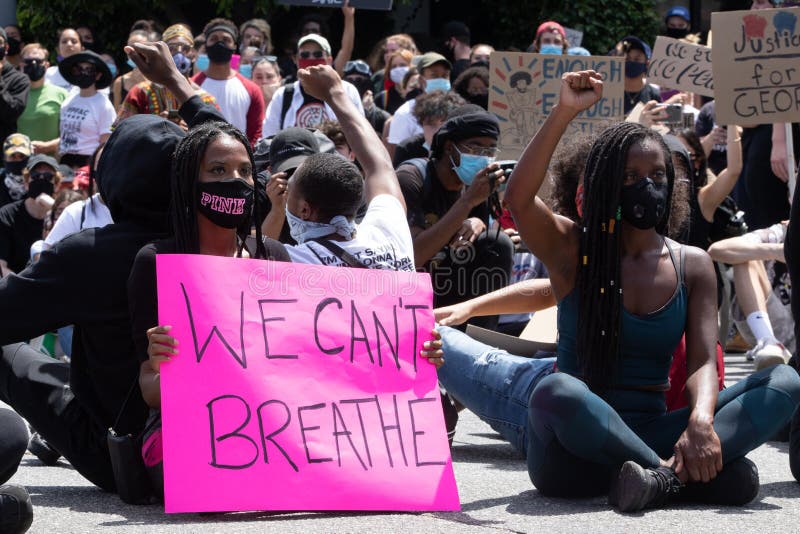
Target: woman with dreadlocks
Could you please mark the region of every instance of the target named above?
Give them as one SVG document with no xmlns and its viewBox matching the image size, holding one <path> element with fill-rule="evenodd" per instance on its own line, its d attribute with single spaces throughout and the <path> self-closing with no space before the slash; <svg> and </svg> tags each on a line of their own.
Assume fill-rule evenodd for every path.
<svg viewBox="0 0 800 534">
<path fill-rule="evenodd" d="M 155 259 L 157 254 L 204 254 L 232 257 L 245 257 L 290 261 L 281 243 L 261 236 L 260 229 L 265 209 L 262 204 L 264 195 L 254 193 L 253 153 L 247 138 L 235 127 L 223 122 L 209 122 L 196 127 L 179 143 L 174 153 L 170 187 L 172 195 L 169 213 L 173 237 L 144 246 L 137 255 L 128 283 L 133 331 L 138 340 L 146 335 L 152 347 L 168 337 L 169 326 L 153 326 L 158 324 Z M 145 461 L 157 492 L 163 489 L 160 442 L 160 385 L 159 364 L 165 357 L 155 354 L 141 353 L 140 381 L 143 399 L 152 409 L 145 436 Z M 254 225 L 256 233 L 255 241 L 247 239 Z M 137 347 L 148 347 L 147 341 L 137 342 Z"/>
<path fill-rule="evenodd" d="M 588 496 L 609 492 L 609 502 L 625 512 L 662 505 L 672 496 L 722 504 L 745 504 L 758 493 L 757 469 L 744 455 L 771 437 L 791 416 L 800 401 L 800 378 L 788 365 L 765 369 L 718 394 L 715 354 L 716 329 L 715 278 L 711 261 L 702 250 L 682 246 L 664 237 L 675 178 L 669 151 L 659 135 L 637 124 L 624 123 L 610 127 L 593 143 L 584 172 L 583 217 L 580 224 L 556 215 L 537 197 L 554 150 L 572 119 L 601 100 L 603 81 L 593 70 L 563 75 L 559 102 L 523 154 L 508 186 L 506 200 L 525 243 L 548 268 L 559 309 L 558 371 L 530 385 L 530 376 L 492 354 L 485 356 L 482 367 L 471 379 L 474 396 L 485 395 L 487 405 L 529 395 L 526 426 L 522 426 L 530 478 L 541 493 L 556 496 Z M 672 353 L 684 332 L 686 336 L 689 407 L 666 414 L 664 397 Z"/>
</svg>

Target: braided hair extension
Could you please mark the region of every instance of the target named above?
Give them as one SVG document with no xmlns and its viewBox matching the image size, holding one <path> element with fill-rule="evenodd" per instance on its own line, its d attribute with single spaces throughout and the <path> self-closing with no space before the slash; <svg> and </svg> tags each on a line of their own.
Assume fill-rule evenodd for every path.
<svg viewBox="0 0 800 534">
<path fill-rule="evenodd" d="M 247 138 L 235 127 L 225 122 L 209 122 L 190 130 L 186 137 L 180 141 L 173 155 L 171 180 L 172 194 L 170 209 L 170 219 L 178 253 L 186 253 L 195 254 L 199 253 L 199 241 L 197 219 L 198 177 L 202 160 L 209 144 L 221 135 L 227 135 L 234 138 L 245 146 L 253 169 L 255 165 L 251 146 Z M 260 195 L 254 192 L 253 211 L 251 220 L 236 230 L 239 243 L 237 255 L 241 256 L 247 237 L 250 233 L 251 227 L 255 224 L 256 246 L 254 258 L 262 259 L 267 257 L 266 250 L 262 237 L 258 214 L 266 212 L 266 208 L 261 206 Z M 254 172 L 252 177 L 255 188 L 260 186 Z"/>
<path fill-rule="evenodd" d="M 578 299 L 578 318 L 577 343 L 578 361 L 587 384 L 594 390 L 601 390 L 612 386 L 616 370 L 621 332 L 622 303 L 620 226 L 621 222 L 620 200 L 628 151 L 634 146 L 649 141 L 655 142 L 664 151 L 668 186 L 667 208 L 662 219 L 654 229 L 663 236 L 668 224 L 674 180 L 674 171 L 669 151 L 659 133 L 635 123 L 618 123 L 602 132 L 589 153 L 584 174 L 584 204 L 576 287 Z"/>
</svg>

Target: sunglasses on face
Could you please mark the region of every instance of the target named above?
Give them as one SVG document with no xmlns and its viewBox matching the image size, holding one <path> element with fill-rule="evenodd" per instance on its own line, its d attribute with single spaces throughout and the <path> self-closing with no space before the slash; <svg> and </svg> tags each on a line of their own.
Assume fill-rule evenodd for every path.
<svg viewBox="0 0 800 534">
<path fill-rule="evenodd" d="M 459 146 L 464 149 L 464 152 L 473 155 L 492 157 L 496 157 L 496 156 L 500 149 L 497 147 L 484 147 L 479 145 L 469 144 L 460 144 Z"/>
<path fill-rule="evenodd" d="M 35 172 L 30 174 L 31 180 L 43 180 L 50 181 L 54 178 L 55 174 L 51 172 Z"/>
<path fill-rule="evenodd" d="M 315 59 L 319 59 L 324 57 L 324 52 L 320 50 L 312 51 L 304 51 L 300 52 L 299 57 L 302 59 L 309 59 L 313 57 Z"/>
<path fill-rule="evenodd" d="M 33 58 L 29 58 L 24 60 L 25 65 L 33 66 L 37 66 L 43 64 L 44 64 L 45 60 L 43 59 Z"/>
<path fill-rule="evenodd" d="M 168 45 L 169 50 L 172 55 L 179 53 L 184 53 L 189 51 L 193 46 L 183 43 L 174 43 Z"/>
</svg>

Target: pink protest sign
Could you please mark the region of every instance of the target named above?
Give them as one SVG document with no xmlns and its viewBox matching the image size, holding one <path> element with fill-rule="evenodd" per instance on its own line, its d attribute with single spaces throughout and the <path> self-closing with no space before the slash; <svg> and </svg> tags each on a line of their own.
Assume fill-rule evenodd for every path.
<svg viewBox="0 0 800 534">
<path fill-rule="evenodd" d="M 179 354 L 161 367 L 165 495 L 166 512 L 273 510 L 401 510 L 406 511 L 459 510 L 459 505 L 434 366 L 417 356 L 433 325 L 431 284 L 428 275 L 189 255 L 157 256 L 159 323 L 173 326 L 172 335 L 179 339 Z"/>
</svg>

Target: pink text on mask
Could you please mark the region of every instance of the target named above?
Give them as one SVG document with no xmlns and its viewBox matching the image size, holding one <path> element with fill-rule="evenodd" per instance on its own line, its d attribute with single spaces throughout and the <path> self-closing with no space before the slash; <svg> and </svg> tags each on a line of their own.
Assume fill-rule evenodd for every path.
<svg viewBox="0 0 800 534">
<path fill-rule="evenodd" d="M 213 195 L 203 192 L 201 195 L 200 203 L 204 206 L 209 206 L 211 210 L 222 213 L 233 215 L 238 215 L 244 212 L 245 199 L 222 197 L 217 195 Z"/>
</svg>

